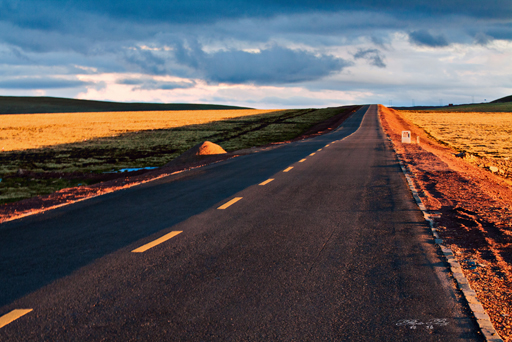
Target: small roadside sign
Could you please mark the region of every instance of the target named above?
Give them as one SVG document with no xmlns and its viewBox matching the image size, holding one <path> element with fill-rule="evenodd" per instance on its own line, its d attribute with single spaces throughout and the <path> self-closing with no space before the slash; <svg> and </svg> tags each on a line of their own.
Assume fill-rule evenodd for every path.
<svg viewBox="0 0 512 342">
<path fill-rule="evenodd" d="M 409 143 L 410 145 L 411 141 L 411 132 L 409 131 L 402 131 L 402 143 Z"/>
</svg>

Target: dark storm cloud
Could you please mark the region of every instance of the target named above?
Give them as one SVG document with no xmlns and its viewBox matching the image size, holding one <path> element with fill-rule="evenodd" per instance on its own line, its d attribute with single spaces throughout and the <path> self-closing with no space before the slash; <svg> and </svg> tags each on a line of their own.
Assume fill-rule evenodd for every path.
<svg viewBox="0 0 512 342">
<path fill-rule="evenodd" d="M 356 38 L 362 35 L 372 36 L 375 41 L 384 41 L 374 33 L 387 30 L 412 32 L 411 42 L 431 46 L 439 46 L 446 38 L 439 36 L 424 37 L 421 31 L 445 19 L 444 24 L 456 21 L 465 16 L 470 18 L 465 24 L 476 19 L 484 19 L 471 25 L 486 26 L 485 17 L 494 22 L 499 18 L 512 18 L 512 0 L 483 1 L 479 0 L 413 0 L 405 2 L 401 0 L 378 1 L 372 0 L 349 1 L 345 0 L 315 1 L 311 0 L 277 1 L 190 0 L 186 1 L 136 0 L 113 1 L 103 0 L 66 1 L 62 0 L 0 0 L 0 41 L 27 51 L 39 52 L 72 51 L 86 55 L 117 53 L 127 46 L 133 46 L 138 42 L 150 41 L 158 45 L 166 44 L 167 35 L 180 39 L 187 35 L 214 40 L 233 38 L 244 41 L 267 42 L 277 34 L 302 34 L 301 41 L 313 46 L 315 42 L 327 45 L 337 45 L 339 40 L 328 37 L 338 35 Z M 149 53 L 127 54 L 126 61 L 153 74 L 164 74 L 166 70 L 160 61 Z M 512 27 L 503 20 L 491 28 L 481 27 L 476 30 L 496 39 L 512 39 Z M 274 26 L 264 27 L 258 20 L 281 17 L 288 18 L 293 15 L 311 16 L 302 20 L 276 20 Z M 343 20 L 331 16 L 340 11 L 357 11 L 358 21 L 351 20 L 353 14 Z M 470 43 L 474 41 L 474 33 L 465 38 Z M 230 20 L 234 20 L 232 26 L 226 27 Z M 458 39 L 450 37 L 450 42 Z"/>
<path fill-rule="evenodd" d="M 445 37 L 441 35 L 431 35 L 428 31 L 424 30 L 413 31 L 413 32 L 409 33 L 409 38 L 410 42 L 414 44 L 419 46 L 440 47 L 444 47 L 449 45 L 449 44 Z"/>
<path fill-rule="evenodd" d="M 495 39 L 512 40 L 512 23 L 509 23 L 505 25 L 501 25 L 498 27 L 494 27 L 487 30 L 485 31 L 486 35 L 490 36 Z"/>
<path fill-rule="evenodd" d="M 357 53 L 354 54 L 354 59 L 364 59 L 368 60 L 371 64 L 377 67 L 384 68 L 386 67 L 386 64 L 384 63 L 379 50 L 375 49 L 359 49 Z"/>
<path fill-rule="evenodd" d="M 492 37 L 481 32 L 475 34 L 474 39 L 475 43 L 479 45 L 486 45 L 493 41 L 493 39 Z"/>
<path fill-rule="evenodd" d="M 131 64 L 136 66 L 143 72 L 148 74 L 159 75 L 163 75 L 167 74 L 166 63 L 165 59 L 160 57 L 156 55 L 150 50 L 133 49 L 125 52 L 125 61 Z"/>
<path fill-rule="evenodd" d="M 262 85 L 268 84 L 291 83 L 315 80 L 341 70 L 351 63 L 347 61 L 328 55 L 317 55 L 301 50 L 293 50 L 277 46 L 262 50 L 258 53 L 254 53 L 237 50 L 221 51 L 213 53 L 206 53 L 196 44 L 195 44 L 187 48 L 182 45 L 177 45 L 176 56 L 178 62 L 199 72 L 207 81 L 226 83 L 252 83 Z"/>
<path fill-rule="evenodd" d="M 233 18 L 256 17 L 268 17 L 281 14 L 306 13 L 314 11 L 328 12 L 346 10 L 362 10 L 394 12 L 401 13 L 406 16 L 412 13 L 421 13 L 428 16 L 447 15 L 466 15 L 479 18 L 510 18 L 512 14 L 512 2 L 508 0 L 483 1 L 479 0 L 388 0 L 384 1 L 368 0 L 325 0 L 321 1 L 305 0 L 261 0 L 257 1 L 249 0 L 218 0 L 214 1 L 208 0 L 167 1 L 155 0 L 94 0 L 74 1 L 52 0 L 30 0 L 20 1 L 12 0 L 0 2 L 0 19 L 8 20 L 18 25 L 43 30 L 52 30 L 61 26 L 68 18 L 61 15 L 63 13 L 75 14 L 86 12 L 119 19 L 143 21 L 148 23 L 163 22 L 186 23 L 204 23 Z"/>
<path fill-rule="evenodd" d="M 0 88 L 3 89 L 53 89 L 74 88 L 83 87 L 91 84 L 89 82 L 85 82 L 78 80 L 70 80 L 54 78 L 49 77 L 47 78 L 20 78 L 4 80 L 0 80 Z"/>
</svg>

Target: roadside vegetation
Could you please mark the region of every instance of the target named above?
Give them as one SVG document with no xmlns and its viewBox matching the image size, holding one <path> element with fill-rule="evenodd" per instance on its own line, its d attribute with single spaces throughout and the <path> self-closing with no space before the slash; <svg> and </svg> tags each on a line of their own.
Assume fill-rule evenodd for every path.
<svg viewBox="0 0 512 342">
<path fill-rule="evenodd" d="M 314 125 L 354 107 L 266 111 L 247 110 L 175 112 L 101 113 L 73 113 L 75 121 L 71 122 L 72 115 L 52 114 L 41 115 L 41 121 L 28 120 L 28 115 L 3 115 L 0 124 L 0 148 L 4 145 L 10 148 L 0 152 L 0 205 L 39 195 L 48 194 L 64 188 L 95 183 L 104 180 L 105 173 L 128 168 L 161 167 L 198 143 L 208 140 L 220 145 L 228 152 L 292 139 L 301 135 Z M 67 137 L 73 137 L 74 142 L 63 143 Z M 45 136 L 42 141 L 33 138 Z"/>
</svg>

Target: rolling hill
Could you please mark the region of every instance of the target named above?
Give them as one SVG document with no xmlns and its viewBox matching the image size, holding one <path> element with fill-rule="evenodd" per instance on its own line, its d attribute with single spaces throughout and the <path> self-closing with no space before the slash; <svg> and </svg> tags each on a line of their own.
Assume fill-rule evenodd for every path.
<svg viewBox="0 0 512 342">
<path fill-rule="evenodd" d="M 197 110 L 248 109 L 243 107 L 208 104 L 184 104 L 178 103 L 174 104 L 140 103 L 127 103 L 85 100 L 51 97 L 28 97 L 0 96 L 0 114 L 24 114 L 47 113 L 62 113 L 85 112 L 105 112 L 128 111 L 152 111 L 175 110 Z"/>
<path fill-rule="evenodd" d="M 493 103 L 499 103 L 512 102 L 512 95 L 508 96 L 492 101 L 490 102 Z"/>
</svg>

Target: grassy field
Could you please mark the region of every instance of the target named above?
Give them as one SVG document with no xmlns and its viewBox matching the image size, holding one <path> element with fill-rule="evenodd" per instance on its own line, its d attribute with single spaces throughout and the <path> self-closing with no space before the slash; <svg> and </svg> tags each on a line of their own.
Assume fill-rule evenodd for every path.
<svg viewBox="0 0 512 342">
<path fill-rule="evenodd" d="M 0 148 L 4 151 L 9 151 L 33 149 L 78 142 L 99 138 L 116 136 L 127 133 L 157 129 L 166 129 L 189 125 L 201 124 L 238 117 L 248 116 L 272 112 L 272 110 L 258 110 L 251 109 L 247 110 L 167 111 L 151 111 L 74 113 L 48 114 L 2 115 L 0 122 Z"/>
<path fill-rule="evenodd" d="M 8 143 L 9 134 L 3 135 L 2 145 L 9 146 L 10 151 L 0 152 L 0 204 L 51 193 L 62 188 L 97 182 L 96 178 L 88 176 L 125 168 L 155 167 L 162 166 L 193 146 L 203 141 L 207 140 L 220 144 L 227 152 L 294 138 L 302 134 L 315 124 L 351 108 L 343 108 L 309 109 L 274 111 L 246 111 L 240 110 L 214 114 L 215 111 L 208 111 L 196 116 L 180 112 L 116 113 L 98 113 L 76 114 L 70 117 L 62 114 L 48 115 L 37 125 L 27 119 L 27 115 L 14 115 L 9 124 L 2 122 L 3 131 L 8 129 L 19 134 L 12 137 L 19 143 Z M 21 146 L 48 146 L 44 148 L 21 149 Z M 62 143 L 74 134 L 73 143 Z M 55 121 L 54 125 L 47 123 L 50 117 Z M 69 121 L 73 116 L 77 120 L 72 125 Z M 46 140 L 33 139 L 44 136 Z M 180 121 L 175 119 L 182 114 Z M 28 141 L 19 137 L 24 135 Z M 21 175 L 16 171 L 23 170 Z M 65 129 L 71 130 L 63 133 Z"/>
<path fill-rule="evenodd" d="M 409 111 L 400 111 L 404 116 L 423 129 L 436 139 L 449 145 L 459 151 L 464 151 L 470 154 L 466 157 L 471 161 L 483 167 L 496 166 L 504 176 L 510 177 L 512 173 L 512 164 L 510 160 L 512 157 L 512 112 L 507 113 L 487 112 L 489 113 L 475 112 L 453 112 Z"/>
<path fill-rule="evenodd" d="M 512 157 L 512 113 L 473 113 L 415 112 L 401 111 L 405 116 L 423 129 L 432 136 L 452 146 L 458 150 L 466 151 L 479 156 L 497 158 L 508 158 Z"/>
</svg>

